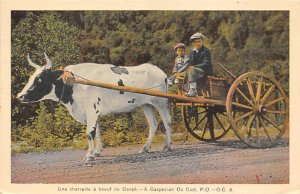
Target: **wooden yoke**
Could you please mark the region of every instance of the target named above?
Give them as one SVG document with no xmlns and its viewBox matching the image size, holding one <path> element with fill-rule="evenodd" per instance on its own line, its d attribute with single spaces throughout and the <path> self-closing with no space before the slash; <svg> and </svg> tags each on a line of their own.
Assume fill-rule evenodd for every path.
<svg viewBox="0 0 300 194">
<path fill-rule="evenodd" d="M 75 78 L 73 74 L 71 73 L 73 72 L 65 71 L 64 72 L 60 77 L 63 79 L 64 84 L 68 85 L 69 86 L 73 86 L 75 81 Z"/>
</svg>

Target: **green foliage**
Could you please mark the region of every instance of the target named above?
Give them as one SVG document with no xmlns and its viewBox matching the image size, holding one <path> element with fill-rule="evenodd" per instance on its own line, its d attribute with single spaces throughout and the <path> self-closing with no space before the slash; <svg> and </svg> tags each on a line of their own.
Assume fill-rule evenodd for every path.
<svg viewBox="0 0 300 194">
<path fill-rule="evenodd" d="M 20 142 L 26 142 L 28 147 L 27 146 L 27 151 L 54 150 L 56 150 L 70 146 L 72 146 L 76 140 L 80 140 L 84 139 L 85 135 L 85 131 L 83 126 L 78 123 L 72 118 L 64 107 L 60 106 L 56 107 L 54 114 L 49 113 L 45 105 L 42 101 L 38 110 L 37 115 L 30 126 L 18 126 L 19 131 L 18 136 L 22 138 L 19 139 L 13 138 L 13 141 Z M 17 134 L 13 133 L 14 138 Z"/>
<path fill-rule="evenodd" d="M 29 66 L 26 58 L 28 53 L 36 64 L 40 65 L 44 65 L 45 61 L 43 53 L 46 52 L 55 65 L 66 65 L 76 63 L 79 59 L 79 29 L 76 27 L 71 25 L 66 22 L 62 21 L 60 14 L 56 12 L 47 12 L 43 13 L 27 12 L 26 17 L 20 20 L 19 22 L 12 31 L 12 62 L 11 66 L 12 82 L 11 86 L 12 92 L 12 119 L 19 122 L 26 123 L 28 116 L 35 115 L 36 105 L 25 106 L 20 104 L 15 98 L 17 93 L 21 91 L 21 90 L 27 82 L 29 75 L 32 74 L 33 68 Z"/>
<path fill-rule="evenodd" d="M 145 137 L 147 137 L 148 131 L 148 127 L 147 122 L 144 116 L 142 109 L 137 109 L 129 113 L 115 114 L 106 115 L 106 116 L 100 118 L 100 130 L 102 135 L 102 139 L 104 146 L 115 146 L 131 144 L 142 143 Z"/>
<path fill-rule="evenodd" d="M 278 79 L 284 79 L 288 78 L 288 68 L 289 70 L 288 61 L 289 56 L 288 50 L 289 38 L 288 34 L 289 30 L 288 21 L 288 12 L 237 12 L 231 17 L 229 17 L 221 22 L 218 30 L 220 35 L 216 42 L 211 46 L 214 48 L 218 48 L 215 52 L 213 60 L 217 60 L 224 63 L 234 72 L 238 75 L 247 72 L 247 71 L 260 70 L 278 75 Z M 281 68 L 274 68 L 275 65 Z M 222 46 L 225 50 L 221 50 Z"/>
<path fill-rule="evenodd" d="M 101 46 L 96 46 L 92 49 L 81 48 L 82 53 L 86 61 L 96 61 L 92 56 L 97 56 L 97 62 L 128 66 L 135 65 L 147 62 L 151 62 L 163 69 L 166 73 L 170 74 L 175 55 L 172 51 L 172 47 L 179 42 L 183 42 L 188 46 L 187 54 L 191 48 L 191 44 L 188 38 L 194 33 L 200 31 L 206 35 L 205 45 L 212 50 L 212 60 L 214 64 L 219 63 L 223 63 L 233 72 L 238 75 L 253 70 L 262 70 L 268 72 L 273 72 L 275 66 L 281 66 L 275 72 L 283 80 L 288 80 L 288 37 L 289 21 L 288 12 L 268 11 L 270 12 L 248 11 L 233 12 L 227 11 L 220 11 L 216 12 L 212 11 L 203 12 L 199 11 L 120 11 L 116 12 L 110 11 L 85 11 L 83 17 L 86 22 L 85 29 L 87 39 L 99 40 Z M 215 74 L 224 75 L 221 70 L 215 67 Z"/>
</svg>

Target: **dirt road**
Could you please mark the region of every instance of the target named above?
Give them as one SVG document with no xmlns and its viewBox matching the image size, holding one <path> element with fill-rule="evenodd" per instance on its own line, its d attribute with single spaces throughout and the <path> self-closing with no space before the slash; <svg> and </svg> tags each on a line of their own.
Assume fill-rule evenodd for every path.
<svg viewBox="0 0 300 194">
<path fill-rule="evenodd" d="M 111 148 L 104 148 L 101 157 L 97 158 L 91 163 L 86 164 L 82 162 L 85 152 L 84 150 L 75 150 L 56 152 L 39 153 L 21 154 L 12 156 L 12 183 L 151 183 L 155 184 L 164 183 L 211 184 L 215 183 L 224 184 L 230 183 L 269 184 L 280 184 L 289 183 L 289 150 L 287 141 L 284 140 L 273 148 L 263 149 L 252 149 L 247 147 L 242 143 L 238 141 L 227 141 L 216 144 L 212 144 L 197 142 L 186 144 L 173 143 L 173 151 L 167 152 L 161 152 L 163 145 L 156 144 L 152 146 L 152 152 L 145 154 L 137 154 L 142 145 Z"/>
</svg>

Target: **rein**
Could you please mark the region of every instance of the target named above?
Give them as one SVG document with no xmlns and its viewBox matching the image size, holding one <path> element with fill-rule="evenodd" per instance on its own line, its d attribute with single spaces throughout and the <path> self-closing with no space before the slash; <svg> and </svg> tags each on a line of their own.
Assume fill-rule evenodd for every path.
<svg viewBox="0 0 300 194">
<path fill-rule="evenodd" d="M 144 90 L 148 90 L 159 87 L 167 84 L 159 84 L 161 85 L 156 85 L 156 86 L 144 89 Z"/>
<path fill-rule="evenodd" d="M 78 75 L 71 72 L 73 76 L 75 76 L 87 81 L 91 81 L 87 79 Z"/>
</svg>

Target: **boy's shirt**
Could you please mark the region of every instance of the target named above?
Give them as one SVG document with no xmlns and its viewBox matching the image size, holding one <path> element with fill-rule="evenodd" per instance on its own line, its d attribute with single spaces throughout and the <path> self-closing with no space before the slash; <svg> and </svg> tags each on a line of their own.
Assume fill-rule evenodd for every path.
<svg viewBox="0 0 300 194">
<path fill-rule="evenodd" d="M 196 68 L 200 68 L 204 71 L 206 75 L 211 75 L 213 74 L 213 70 L 211 62 L 211 55 L 210 51 L 207 47 L 203 46 L 199 49 L 195 49 L 197 48 L 192 49 L 190 55 L 190 64 L 196 67 Z"/>
<path fill-rule="evenodd" d="M 175 59 L 175 64 L 173 69 L 173 73 L 178 73 L 182 72 L 186 70 L 189 64 L 190 58 L 186 55 L 182 56 L 177 56 Z"/>
</svg>

